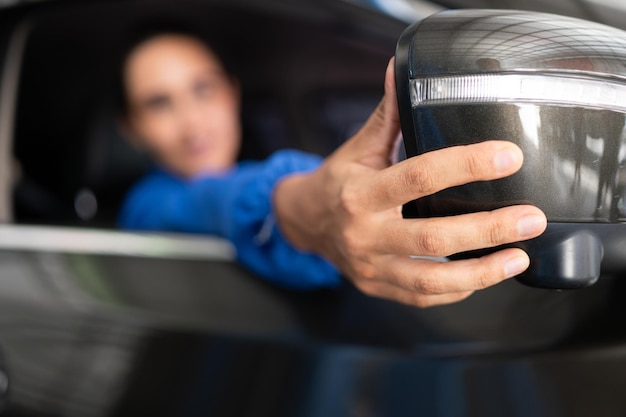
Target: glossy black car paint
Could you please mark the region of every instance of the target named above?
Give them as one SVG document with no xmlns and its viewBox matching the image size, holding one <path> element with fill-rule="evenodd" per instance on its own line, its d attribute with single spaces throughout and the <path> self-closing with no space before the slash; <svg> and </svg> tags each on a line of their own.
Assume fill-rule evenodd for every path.
<svg viewBox="0 0 626 417">
<path fill-rule="evenodd" d="M 348 284 L 336 291 L 294 292 L 264 283 L 234 264 L 227 243 L 206 238 L 158 234 L 145 236 L 91 229 L 112 221 L 102 213 L 87 222 L 71 211 L 46 219 L 18 211 L 17 223 L 0 226 L 0 348 L 9 380 L 5 416 L 231 416 L 235 415 L 276 416 L 500 416 L 504 415 L 619 416 L 626 412 L 626 353 L 623 273 L 609 269 L 593 287 L 561 292 L 532 289 L 511 281 L 479 293 L 456 305 L 420 310 L 364 296 Z M 405 25 L 357 7 L 335 2 L 245 4 L 238 1 L 233 5 L 215 4 L 237 23 L 249 28 L 257 16 L 274 16 L 284 29 L 307 28 L 309 36 L 274 37 L 291 42 L 275 60 L 298 56 L 290 65 L 268 66 L 259 73 L 273 80 L 268 86 L 300 80 L 298 68 L 312 58 L 320 66 L 308 66 L 308 86 L 283 89 L 303 93 L 293 97 L 310 109 L 359 76 L 349 91 L 374 91 L 365 97 L 379 94 L 384 68 Z M 18 7 L 1 12 L 0 32 L 9 35 L 27 17 L 54 26 L 45 16 L 52 16 L 65 24 L 57 36 L 75 42 L 79 32 L 98 44 L 96 33 L 113 25 L 114 17 L 131 16 L 125 2 L 93 3 L 100 19 L 90 20 L 77 11 L 82 4 L 53 2 Z M 70 184 L 54 180 L 48 191 L 71 209 L 75 189 L 87 185 L 102 199 L 94 183 L 84 183 L 79 164 L 67 159 Z M 298 146 L 323 153 L 337 145 L 335 136 L 331 142 L 315 142 L 325 137 L 294 121 L 307 118 L 298 112 L 292 125 L 309 132 Z M 325 58 L 324 36 L 349 49 L 357 61 Z M 171 8 L 200 18 L 215 5 L 206 2 L 178 3 Z M 46 76 L 45 57 L 31 56 L 30 80 Z M 47 107 L 36 102 L 36 94 L 20 104 L 22 111 L 44 112 Z M 36 141 L 29 134 L 29 114 L 19 114 L 24 141 Z M 33 145 L 21 147 L 24 166 L 37 156 Z M 57 134 L 55 141 L 80 141 L 80 135 Z M 48 47 L 42 34 L 40 52 L 55 46 L 52 30 Z M 75 103 L 89 103 L 97 98 L 87 90 L 86 98 Z M 52 227 L 24 226 L 31 221 L 56 225 Z M 37 188 L 45 174 L 33 172 Z M 121 11 L 104 13 L 110 3 Z M 70 157 L 82 157 L 70 144 Z M 126 247 L 137 238 L 146 238 L 134 247 Z M 56 128 L 50 123 L 43 123 L 44 132 Z M 60 96 L 59 100 L 69 106 L 73 101 Z M 278 51 L 274 44 L 266 53 Z"/>
</svg>

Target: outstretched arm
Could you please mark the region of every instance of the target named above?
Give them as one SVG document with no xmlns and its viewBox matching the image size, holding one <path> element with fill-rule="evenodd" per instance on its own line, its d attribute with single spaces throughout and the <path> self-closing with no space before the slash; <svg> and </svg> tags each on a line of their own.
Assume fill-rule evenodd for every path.
<svg viewBox="0 0 626 417">
<path fill-rule="evenodd" d="M 422 307 L 454 302 L 466 298 L 474 291 L 488 287 L 521 273 L 529 266 L 529 258 L 522 249 L 508 248 L 479 258 L 444 262 L 414 258 L 410 256 L 444 257 L 457 253 L 500 245 L 536 237 L 546 229 L 546 217 L 537 207 L 525 205 L 513 206 L 491 211 L 442 218 L 404 219 L 401 212 L 402 204 L 450 187 L 471 182 L 498 179 L 512 174 L 521 168 L 523 157 L 521 150 L 509 141 L 489 141 L 430 152 L 390 166 L 389 156 L 400 131 L 392 59 L 387 69 L 385 80 L 385 94 L 378 107 L 361 130 L 335 152 L 314 172 L 287 176 L 276 187 L 273 198 L 279 228 L 289 241 L 298 248 L 320 254 L 332 262 L 364 293 Z"/>
</svg>

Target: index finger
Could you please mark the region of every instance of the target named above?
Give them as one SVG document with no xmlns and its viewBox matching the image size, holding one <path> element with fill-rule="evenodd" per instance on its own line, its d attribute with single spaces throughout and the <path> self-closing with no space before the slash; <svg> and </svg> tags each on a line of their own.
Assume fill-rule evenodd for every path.
<svg viewBox="0 0 626 417">
<path fill-rule="evenodd" d="M 523 161 L 523 155 L 521 149 L 512 142 L 504 141 L 486 141 L 469 145 L 455 146 L 425 153 L 405 160 L 378 172 L 373 178 L 365 189 L 364 204 L 373 211 L 381 211 L 399 206 L 410 201 L 432 194 L 447 188 L 472 182 L 498 179 L 512 174 L 519 170 Z"/>
</svg>

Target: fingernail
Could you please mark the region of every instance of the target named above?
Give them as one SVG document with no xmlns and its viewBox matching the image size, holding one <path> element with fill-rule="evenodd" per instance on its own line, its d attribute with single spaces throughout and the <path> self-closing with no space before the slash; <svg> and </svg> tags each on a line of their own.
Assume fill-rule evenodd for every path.
<svg viewBox="0 0 626 417">
<path fill-rule="evenodd" d="M 518 256 L 507 261 L 504 268 L 506 278 L 510 278 L 520 274 L 526 270 L 529 265 L 529 261 L 527 257 L 522 257 Z"/>
<path fill-rule="evenodd" d="M 545 229 L 546 225 L 546 221 L 545 217 L 537 215 L 528 215 L 518 220 L 517 224 L 518 234 L 520 238 L 534 237 L 540 233 Z"/>
<path fill-rule="evenodd" d="M 497 152 L 494 158 L 494 166 L 498 173 L 502 173 L 507 172 L 516 164 L 517 160 L 517 153 L 509 149 L 510 150 L 502 150 Z"/>
</svg>

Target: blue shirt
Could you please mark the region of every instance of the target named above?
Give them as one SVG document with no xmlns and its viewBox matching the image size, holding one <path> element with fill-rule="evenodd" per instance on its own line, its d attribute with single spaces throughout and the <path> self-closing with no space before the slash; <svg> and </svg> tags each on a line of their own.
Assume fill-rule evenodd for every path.
<svg viewBox="0 0 626 417">
<path fill-rule="evenodd" d="M 287 242 L 274 222 L 272 199 L 274 188 L 280 178 L 291 173 L 309 171 L 318 167 L 321 162 L 321 157 L 293 150 L 284 150 L 275 153 L 265 161 L 249 161 L 240 163 L 230 171 L 218 175 L 202 176 L 190 180 L 177 177 L 161 169 L 156 169 L 132 188 L 124 203 L 119 220 L 120 228 L 135 230 L 154 230 L 209 234 L 228 239 L 235 247 L 238 261 L 258 275 L 274 283 L 298 289 L 309 289 L 338 286 L 341 280 L 338 270 L 326 260 L 314 254 L 299 251 Z"/>
</svg>

